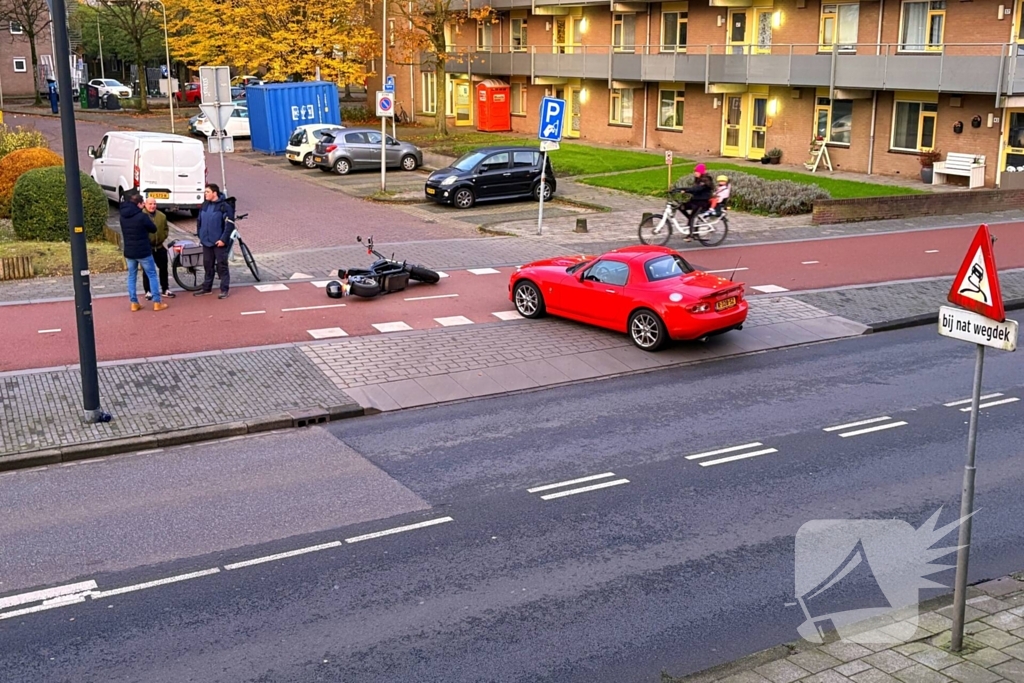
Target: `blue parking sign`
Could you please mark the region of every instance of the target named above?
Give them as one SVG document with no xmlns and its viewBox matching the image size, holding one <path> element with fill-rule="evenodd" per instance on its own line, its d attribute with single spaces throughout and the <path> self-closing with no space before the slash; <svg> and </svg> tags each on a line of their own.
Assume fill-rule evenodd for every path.
<svg viewBox="0 0 1024 683">
<path fill-rule="evenodd" d="M 384 90 L 387 92 L 395 92 L 395 80 L 394 76 L 390 75 L 386 77 Z"/>
<path fill-rule="evenodd" d="M 557 142 L 561 140 L 566 104 L 564 100 L 551 97 L 544 97 L 541 103 L 540 114 L 540 124 L 538 138 L 543 141 Z"/>
</svg>

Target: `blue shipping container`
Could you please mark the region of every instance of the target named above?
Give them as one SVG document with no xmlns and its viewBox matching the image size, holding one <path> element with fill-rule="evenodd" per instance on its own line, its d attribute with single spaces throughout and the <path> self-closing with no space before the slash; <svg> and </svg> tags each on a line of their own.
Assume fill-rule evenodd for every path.
<svg viewBox="0 0 1024 683">
<path fill-rule="evenodd" d="M 295 83 L 277 83 L 248 86 L 246 91 L 252 146 L 253 150 L 276 155 L 285 153 L 289 138 L 296 127 L 307 124 L 322 123 L 340 125 L 341 121 L 337 85 L 327 82 L 299 82 Z"/>
</svg>

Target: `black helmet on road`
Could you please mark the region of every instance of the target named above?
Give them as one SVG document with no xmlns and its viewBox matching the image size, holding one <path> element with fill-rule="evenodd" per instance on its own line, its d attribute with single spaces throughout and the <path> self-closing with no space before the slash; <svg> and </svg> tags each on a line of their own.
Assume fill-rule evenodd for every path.
<svg viewBox="0 0 1024 683">
<path fill-rule="evenodd" d="M 331 298 L 338 299 L 343 297 L 343 289 L 341 283 L 337 281 L 332 281 L 327 284 L 326 289 L 327 295 Z"/>
</svg>

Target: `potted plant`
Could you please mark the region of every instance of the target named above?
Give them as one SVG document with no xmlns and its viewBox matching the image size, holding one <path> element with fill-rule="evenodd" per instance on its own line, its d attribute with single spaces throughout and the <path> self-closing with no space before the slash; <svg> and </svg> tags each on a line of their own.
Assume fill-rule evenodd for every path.
<svg viewBox="0 0 1024 683">
<path fill-rule="evenodd" d="M 778 148 L 773 148 L 767 152 L 767 156 L 769 159 L 771 164 L 775 165 L 779 165 L 782 155 L 782 150 Z"/>
<path fill-rule="evenodd" d="M 760 158 L 761 163 L 766 165 L 770 163 L 771 160 L 770 157 L 766 154 Z"/>
<path fill-rule="evenodd" d="M 933 167 L 935 162 L 940 161 L 942 157 L 940 152 L 936 151 L 929 151 L 927 152 L 922 152 L 919 157 L 919 161 L 921 166 L 921 180 L 926 184 L 931 184 L 933 180 Z"/>
</svg>

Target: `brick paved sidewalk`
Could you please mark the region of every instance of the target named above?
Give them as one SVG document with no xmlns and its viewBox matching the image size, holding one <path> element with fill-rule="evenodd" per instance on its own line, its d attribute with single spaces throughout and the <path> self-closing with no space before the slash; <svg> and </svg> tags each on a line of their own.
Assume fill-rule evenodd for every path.
<svg viewBox="0 0 1024 683">
<path fill-rule="evenodd" d="M 923 603 L 919 608 L 907 608 L 861 624 L 855 635 L 818 646 L 801 640 L 757 653 L 743 659 L 679 678 L 663 673 L 662 683 L 1005 683 L 1024 683 L 1024 583 L 1010 576 L 968 588 L 964 647 L 958 654 L 949 651 L 952 594 Z M 913 616 L 918 614 L 916 633 L 908 639 L 904 634 L 914 630 Z"/>
</svg>

